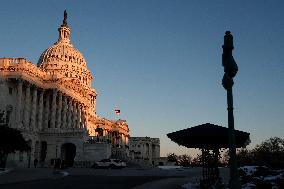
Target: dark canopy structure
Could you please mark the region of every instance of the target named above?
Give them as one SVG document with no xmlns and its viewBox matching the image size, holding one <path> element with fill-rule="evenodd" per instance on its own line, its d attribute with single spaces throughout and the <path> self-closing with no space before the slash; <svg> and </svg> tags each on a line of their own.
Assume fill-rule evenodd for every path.
<svg viewBox="0 0 284 189">
<path fill-rule="evenodd" d="M 228 128 L 208 123 L 206 123 L 201 125 L 174 132 L 167 134 L 170 139 L 180 145 L 184 146 L 188 148 L 199 148 L 202 152 L 201 157 L 201 161 L 203 169 L 202 174 L 202 178 L 200 181 L 200 187 L 205 189 L 210 188 L 214 184 L 220 181 L 218 165 L 219 157 L 220 152 L 218 151 L 222 148 L 229 148 L 229 132 Z M 235 130 L 235 134 L 236 146 L 237 148 L 244 147 L 250 142 L 249 137 L 249 133 L 241 131 Z"/>
<path fill-rule="evenodd" d="M 210 123 L 206 123 L 201 125 L 185 129 L 167 134 L 168 137 L 173 141 L 180 145 L 184 146 L 188 148 L 199 148 L 203 149 L 204 148 L 212 149 L 219 148 L 217 149 L 223 148 L 227 148 L 229 147 L 229 143 L 228 128 L 216 125 Z M 235 130 L 236 142 L 236 144 L 237 148 L 244 147 L 249 141 L 249 136 L 250 134 L 246 132 Z"/>
</svg>

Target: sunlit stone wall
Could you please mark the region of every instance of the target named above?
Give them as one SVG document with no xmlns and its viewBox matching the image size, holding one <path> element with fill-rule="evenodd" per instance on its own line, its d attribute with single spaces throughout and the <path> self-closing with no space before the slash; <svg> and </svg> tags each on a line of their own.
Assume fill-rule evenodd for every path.
<svg viewBox="0 0 284 189">
<path fill-rule="evenodd" d="M 44 51 L 40 56 L 37 65 L 23 58 L 0 58 L 0 112 L 2 125 L 7 123 L 9 127 L 15 128 L 21 131 L 31 147 L 31 151 L 27 153 L 20 153 L 10 154 L 8 158 L 8 162 L 25 166 L 31 165 L 34 159 L 38 159 L 41 166 L 50 166 L 52 161 L 57 158 L 66 159 L 66 155 L 69 147 L 75 149 L 74 162 L 85 161 L 87 155 L 91 150 L 84 151 L 84 144 L 88 143 L 88 150 L 95 141 L 93 137 L 102 137 L 106 143 L 112 146 L 124 146 L 128 144 L 129 132 L 128 125 L 125 120 L 112 121 L 99 117 L 96 112 L 96 104 L 97 92 L 92 86 L 93 77 L 87 67 L 87 64 L 83 56 L 72 44 L 70 38 L 71 30 L 67 24 L 65 17 L 64 22 L 58 29 L 59 33 L 58 41 Z M 104 153 L 110 153 L 107 147 Z M 94 149 L 91 154 L 95 154 Z"/>
</svg>

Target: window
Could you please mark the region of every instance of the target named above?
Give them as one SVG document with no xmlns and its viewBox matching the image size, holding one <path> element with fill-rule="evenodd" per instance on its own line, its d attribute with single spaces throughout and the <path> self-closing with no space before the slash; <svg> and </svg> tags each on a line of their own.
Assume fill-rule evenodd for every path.
<svg viewBox="0 0 284 189">
<path fill-rule="evenodd" d="M 9 87 L 9 93 L 11 96 L 13 92 L 13 88 Z"/>
</svg>

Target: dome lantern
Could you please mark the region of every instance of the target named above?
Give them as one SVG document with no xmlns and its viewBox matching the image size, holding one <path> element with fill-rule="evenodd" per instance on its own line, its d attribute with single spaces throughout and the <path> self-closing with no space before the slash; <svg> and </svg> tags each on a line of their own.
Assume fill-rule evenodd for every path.
<svg viewBox="0 0 284 189">
<path fill-rule="evenodd" d="M 67 22 L 67 12 L 65 9 L 64 13 L 64 17 L 62 25 L 61 25 L 59 29 L 58 27 L 59 34 L 59 38 L 57 43 L 67 43 L 71 44 L 70 41 L 70 34 L 71 30 L 68 25 Z"/>
</svg>

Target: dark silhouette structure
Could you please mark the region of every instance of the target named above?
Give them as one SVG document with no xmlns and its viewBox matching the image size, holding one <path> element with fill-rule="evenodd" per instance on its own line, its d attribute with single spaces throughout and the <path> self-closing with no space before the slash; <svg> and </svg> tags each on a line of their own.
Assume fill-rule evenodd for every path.
<svg viewBox="0 0 284 189">
<path fill-rule="evenodd" d="M 226 31 L 224 38 L 224 45 L 222 46 L 223 50 L 222 59 L 222 65 L 224 68 L 224 74 L 222 82 L 223 87 L 227 90 L 228 121 L 229 135 L 229 154 L 230 158 L 229 162 L 230 170 L 230 175 L 229 188 L 232 189 L 239 189 L 242 187 L 241 186 L 237 169 L 236 149 L 235 132 L 234 125 L 233 104 L 233 94 L 232 89 L 233 83 L 234 85 L 233 79 L 236 75 L 238 71 L 238 67 L 232 55 L 232 50 L 234 49 L 233 42 L 233 37 L 230 32 L 231 31 Z"/>
<path fill-rule="evenodd" d="M 229 147 L 229 135 L 228 128 L 208 123 L 206 123 L 201 125 L 174 132 L 167 134 L 170 139 L 180 145 L 182 145 L 188 148 L 197 148 L 201 149 L 202 153 L 203 177 L 200 182 L 201 188 L 209 188 L 218 181 L 219 177 L 219 171 L 218 167 L 219 153 L 220 149 Z M 249 133 L 241 131 L 236 131 L 236 146 L 240 148 L 246 146 L 249 142 Z"/>
</svg>

